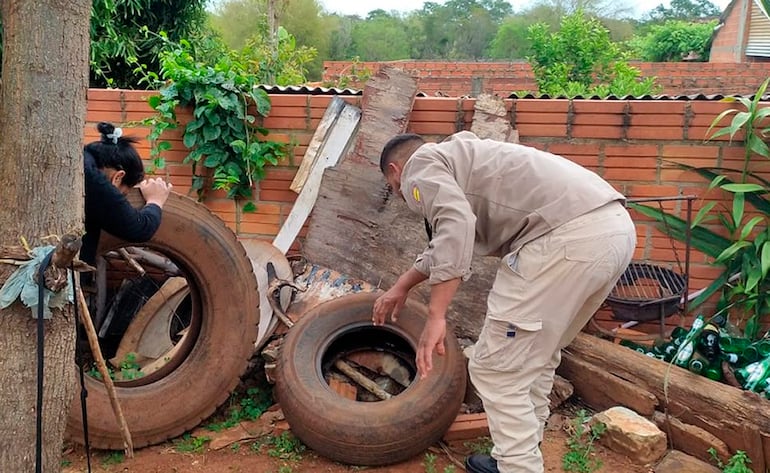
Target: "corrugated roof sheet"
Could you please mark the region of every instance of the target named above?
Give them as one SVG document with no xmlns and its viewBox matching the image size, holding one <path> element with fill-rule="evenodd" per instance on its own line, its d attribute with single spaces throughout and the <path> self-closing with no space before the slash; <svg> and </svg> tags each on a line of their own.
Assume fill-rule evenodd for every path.
<svg viewBox="0 0 770 473">
<path fill-rule="evenodd" d="M 597 96 L 578 96 L 572 98 L 580 100 L 650 100 L 715 101 L 721 100 L 727 97 L 731 97 L 736 98 L 740 97 L 753 98 L 753 95 L 738 95 L 732 94 L 728 95 L 718 94 L 691 94 L 687 95 L 674 95 L 612 96 L 606 98 L 602 98 Z M 349 88 L 344 89 L 305 85 L 295 86 L 259 85 L 259 87 L 269 93 L 274 94 L 294 94 L 317 95 L 332 95 L 355 96 L 362 95 L 363 91 Z M 513 99 L 566 99 L 569 97 L 563 96 L 534 95 L 530 93 L 522 96 L 513 93 L 506 97 Z M 426 97 L 430 95 L 423 92 L 418 92 L 417 97 Z M 770 101 L 770 93 L 763 96 L 762 101 Z"/>
</svg>

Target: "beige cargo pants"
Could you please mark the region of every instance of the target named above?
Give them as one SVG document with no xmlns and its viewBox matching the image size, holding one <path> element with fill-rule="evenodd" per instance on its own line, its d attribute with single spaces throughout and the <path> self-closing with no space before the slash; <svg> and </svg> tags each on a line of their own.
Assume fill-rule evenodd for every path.
<svg viewBox="0 0 770 473">
<path fill-rule="evenodd" d="M 483 402 L 494 446 L 492 453 L 502 473 L 539 473 L 545 471 L 539 445 L 549 413 L 549 394 L 553 384 L 554 372 L 560 361 L 561 349 L 569 344 L 601 305 L 631 260 L 636 243 L 635 227 L 623 205 L 618 202 L 613 202 L 564 224 L 503 258 L 488 298 L 488 310 L 484 325 L 469 361 L 469 371 L 471 380 Z"/>
</svg>

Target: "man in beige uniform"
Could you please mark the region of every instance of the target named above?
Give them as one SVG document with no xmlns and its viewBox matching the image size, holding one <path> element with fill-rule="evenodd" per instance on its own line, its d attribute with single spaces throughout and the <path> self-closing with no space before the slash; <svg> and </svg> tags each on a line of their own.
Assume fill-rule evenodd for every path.
<svg viewBox="0 0 770 473">
<path fill-rule="evenodd" d="M 461 281 L 470 277 L 472 252 L 503 257 L 489 295 L 485 322 L 469 363 L 470 377 L 484 404 L 494 445 L 492 456 L 474 455 L 467 459 L 467 472 L 542 473 L 543 462 L 540 450 L 555 370 L 560 361 L 560 349 L 568 345 L 602 303 L 630 261 L 636 242 L 636 230 L 623 204 L 624 197 L 594 173 L 566 159 L 530 147 L 481 139 L 469 132 L 460 132 L 437 144 L 427 143 L 417 134 L 398 135 L 382 151 L 381 168 L 390 186 L 404 198 L 409 208 L 425 218 L 433 233 L 428 247 L 394 285 L 375 302 L 372 322 L 381 326 L 389 314 L 394 322 L 411 288 L 427 279 L 431 287 L 429 314 L 417 348 L 417 366 L 421 377 L 427 376 L 432 367 L 433 350 L 443 356 L 446 331 L 445 313 Z"/>
</svg>

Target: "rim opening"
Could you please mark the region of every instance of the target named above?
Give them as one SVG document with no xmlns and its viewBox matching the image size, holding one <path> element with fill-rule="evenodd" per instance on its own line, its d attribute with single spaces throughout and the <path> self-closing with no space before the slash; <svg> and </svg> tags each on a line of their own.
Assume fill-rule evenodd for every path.
<svg viewBox="0 0 770 473">
<path fill-rule="evenodd" d="M 397 396 L 409 387 L 414 380 L 417 372 L 415 361 L 416 352 L 410 343 L 399 334 L 384 327 L 374 327 L 370 325 L 363 325 L 345 329 L 334 337 L 322 355 L 320 369 L 327 386 L 340 396 L 360 402 L 378 402 L 385 399 L 383 392 L 390 396 Z M 383 390 L 378 396 L 377 389 Z"/>
<path fill-rule="evenodd" d="M 101 351 L 108 368 L 109 375 L 116 386 L 125 387 L 143 386 L 158 381 L 171 373 L 184 362 L 194 346 L 200 333 L 202 313 L 201 296 L 194 279 L 186 268 L 165 251 L 145 245 L 145 247 L 125 247 L 102 254 L 97 264 L 97 272 L 82 283 L 99 341 Z M 84 344 L 84 369 L 90 377 L 102 379 L 85 336 L 81 337 Z"/>
</svg>

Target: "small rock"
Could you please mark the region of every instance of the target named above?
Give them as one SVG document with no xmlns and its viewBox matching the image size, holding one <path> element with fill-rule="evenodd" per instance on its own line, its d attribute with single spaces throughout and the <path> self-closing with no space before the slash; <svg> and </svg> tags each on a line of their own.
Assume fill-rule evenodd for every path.
<svg viewBox="0 0 770 473">
<path fill-rule="evenodd" d="M 667 452 L 667 439 L 665 433 L 658 428 L 654 423 L 627 408 L 618 406 L 596 414 L 592 419 L 592 423 L 600 422 L 606 425 L 606 431 L 599 440 L 603 444 L 615 452 L 625 455 L 631 460 L 640 464 L 650 464 L 660 459 Z"/>
<path fill-rule="evenodd" d="M 551 414 L 546 423 L 545 431 L 559 431 L 563 430 L 565 426 L 568 422 L 568 420 L 563 414 L 555 413 Z"/>
<path fill-rule="evenodd" d="M 666 455 L 654 469 L 654 473 L 720 473 L 720 469 L 694 457 L 677 450 L 673 450 Z"/>
<path fill-rule="evenodd" d="M 567 380 L 559 375 L 555 375 L 552 391 L 549 396 L 550 402 L 550 410 L 553 411 L 571 397 L 574 392 L 574 386 Z"/>
</svg>

